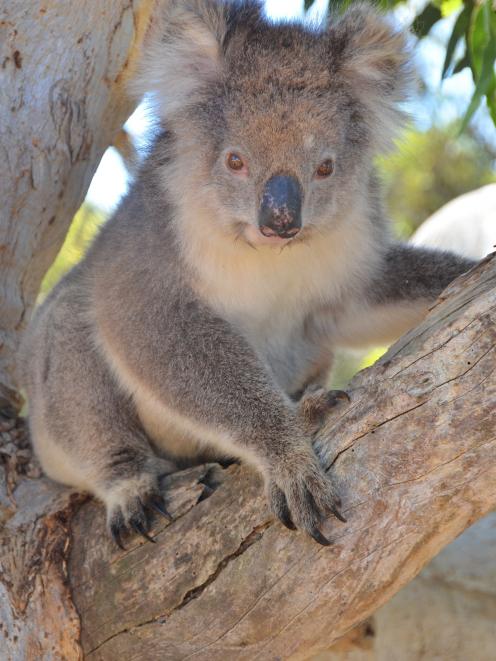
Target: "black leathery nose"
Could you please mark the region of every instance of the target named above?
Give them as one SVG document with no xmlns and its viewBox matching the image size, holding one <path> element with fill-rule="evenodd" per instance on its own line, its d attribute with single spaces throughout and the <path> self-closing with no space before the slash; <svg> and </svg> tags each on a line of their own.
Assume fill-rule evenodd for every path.
<svg viewBox="0 0 496 661">
<path fill-rule="evenodd" d="M 302 196 L 301 186 L 295 177 L 286 175 L 277 175 L 270 178 L 265 184 L 259 214 L 259 223 L 260 231 L 266 235 L 277 235 L 284 238 L 290 238 L 298 233 L 301 228 L 301 218 Z"/>
</svg>

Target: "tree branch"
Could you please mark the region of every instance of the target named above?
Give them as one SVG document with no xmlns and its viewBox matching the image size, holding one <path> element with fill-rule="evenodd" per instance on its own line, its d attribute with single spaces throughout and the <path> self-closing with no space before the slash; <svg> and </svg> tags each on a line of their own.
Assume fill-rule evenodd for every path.
<svg viewBox="0 0 496 661">
<path fill-rule="evenodd" d="M 133 537 L 124 552 L 112 546 L 106 537 L 103 507 L 92 501 L 85 503 L 45 480 L 24 480 L 16 490 L 17 511 L 7 522 L 3 536 L 2 579 L 9 647 L 14 659 L 40 624 L 43 613 L 61 612 L 54 630 L 65 645 L 61 658 L 78 658 L 75 651 L 67 650 L 69 634 L 80 631 L 80 644 L 88 660 L 138 659 L 304 659 L 324 649 L 372 613 L 419 572 L 438 551 L 496 504 L 496 258 L 490 258 L 451 285 L 423 323 L 396 343 L 377 364 L 356 376 L 350 387 L 351 403 L 333 413 L 320 436 L 319 449 L 340 487 L 348 523 L 327 520 L 323 531 L 335 541 L 331 548 L 320 547 L 302 533 L 291 533 L 274 521 L 267 510 L 258 476 L 245 467 L 202 466 L 168 477 L 165 486 L 173 523 L 158 522 L 153 531 L 155 545 Z M 19 639 L 12 644 L 13 631 Z"/>
</svg>

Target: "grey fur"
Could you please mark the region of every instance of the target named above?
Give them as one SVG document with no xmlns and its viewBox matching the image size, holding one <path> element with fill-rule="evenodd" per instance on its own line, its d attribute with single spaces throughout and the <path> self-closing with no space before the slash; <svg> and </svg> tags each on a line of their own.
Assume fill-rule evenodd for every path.
<svg viewBox="0 0 496 661">
<path fill-rule="evenodd" d="M 335 345 L 391 339 L 421 319 L 426 309 L 450 280 L 472 264 L 456 256 L 397 245 L 391 240 L 372 166 L 373 155 L 388 143 L 399 116 L 395 103 L 403 98 L 408 60 L 403 37 L 366 6 L 355 7 L 319 31 L 294 24 L 272 25 L 263 18 L 257 4 L 190 0 L 170 3 L 150 39 L 139 82 L 140 89 L 155 92 L 158 112 L 168 129 L 158 136 L 133 186 L 80 265 L 59 283 L 34 317 L 22 347 L 23 380 L 28 392 L 33 443 L 49 476 L 97 495 L 107 506 L 109 528 L 117 542 L 124 527 L 147 532 L 146 506 L 159 502 L 158 476 L 174 469 L 175 462 L 205 456 L 235 456 L 253 462 L 264 475 L 272 509 L 286 525 L 300 527 L 325 544 L 317 528 L 326 512 L 338 513 L 339 502 L 330 479 L 321 468 L 311 446 L 311 403 L 315 400 L 320 416 L 325 398 L 315 387 L 301 403 L 294 400 L 309 386 L 323 385 Z M 265 181 L 278 172 L 297 177 L 303 192 L 303 231 L 280 250 L 256 244 L 257 212 Z M 225 153 L 241 150 L 249 165 L 249 174 L 240 180 L 225 168 Z M 326 158 L 334 158 L 335 172 L 327 181 L 315 181 L 314 170 Z"/>
<path fill-rule="evenodd" d="M 407 299 L 411 300 L 432 298 L 433 293 L 441 293 L 460 273 L 460 268 L 467 270 L 473 265 L 473 261 L 460 257 L 456 257 L 450 252 L 401 244 L 392 244 L 384 257 L 382 265 L 370 287 L 368 295 L 372 301 L 379 303 L 399 301 Z"/>
</svg>

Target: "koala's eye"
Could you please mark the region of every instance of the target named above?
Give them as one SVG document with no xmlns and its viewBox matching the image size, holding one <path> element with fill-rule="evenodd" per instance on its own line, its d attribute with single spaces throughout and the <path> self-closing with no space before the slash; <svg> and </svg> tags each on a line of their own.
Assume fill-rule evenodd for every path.
<svg viewBox="0 0 496 661">
<path fill-rule="evenodd" d="M 245 166 L 245 165 L 242 159 L 238 154 L 234 153 L 229 153 L 226 158 L 226 163 L 228 168 L 236 172 L 240 172 Z"/>
<path fill-rule="evenodd" d="M 320 164 L 315 173 L 317 178 L 320 179 L 326 178 L 333 174 L 334 170 L 334 163 L 331 159 L 327 159 Z"/>
</svg>

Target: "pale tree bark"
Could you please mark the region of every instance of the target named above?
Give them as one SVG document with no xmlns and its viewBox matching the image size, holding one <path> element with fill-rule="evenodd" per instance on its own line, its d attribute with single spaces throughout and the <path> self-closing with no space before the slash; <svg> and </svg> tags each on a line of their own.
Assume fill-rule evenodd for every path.
<svg viewBox="0 0 496 661">
<path fill-rule="evenodd" d="M 133 109 L 133 103 L 126 92 L 126 83 L 133 67 L 156 0 L 95 0 L 88 2 L 73 0 L 0 0 L 0 310 L 0 404 L 18 407 L 20 403 L 15 391 L 14 356 L 19 337 L 35 300 L 42 277 L 60 248 L 71 220 L 83 200 L 91 179 L 103 153 Z"/>
<path fill-rule="evenodd" d="M 127 660 L 306 659 L 323 650 L 371 614 L 420 571 L 439 550 L 496 504 L 496 259 L 489 259 L 453 284 L 423 323 L 399 341 L 376 365 L 356 376 L 350 387 L 351 403 L 332 413 L 321 434 L 320 449 L 342 492 L 348 524 L 329 519 L 323 529 L 335 544 L 323 549 L 302 533 L 288 532 L 268 514 L 258 477 L 246 467 L 202 466 L 168 477 L 164 485 L 174 522 L 157 522 L 152 531 L 156 544 L 130 538 L 126 552 L 115 548 L 106 536 L 103 507 L 42 480 L 22 480 L 13 493 L 16 505 L 4 510 L 5 525 L 2 537 L 0 599 L 8 659 L 70 659 Z"/>
</svg>

